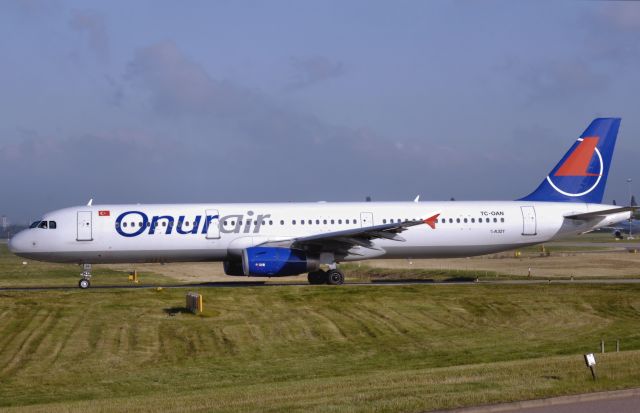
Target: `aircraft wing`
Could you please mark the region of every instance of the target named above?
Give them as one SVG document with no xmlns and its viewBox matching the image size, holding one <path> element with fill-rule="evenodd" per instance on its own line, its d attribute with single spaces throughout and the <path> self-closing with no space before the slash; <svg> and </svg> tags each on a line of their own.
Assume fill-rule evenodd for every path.
<svg viewBox="0 0 640 413">
<path fill-rule="evenodd" d="M 576 220 L 589 220 L 594 218 L 603 217 L 613 214 L 630 211 L 634 211 L 638 209 L 638 207 L 621 207 L 617 208 L 610 209 L 583 213 L 564 216 L 564 218 Z"/>
<path fill-rule="evenodd" d="M 265 246 L 298 249 L 317 252 L 332 252 L 336 254 L 348 255 L 350 250 L 355 247 L 360 247 L 377 250 L 372 241 L 376 239 L 385 239 L 402 242 L 406 240 L 399 235 L 399 234 L 414 226 L 426 224 L 435 229 L 436 218 L 440 215 L 437 214 L 423 220 L 416 220 L 343 230 L 284 240 L 272 241 L 267 241 L 259 246 Z"/>
</svg>

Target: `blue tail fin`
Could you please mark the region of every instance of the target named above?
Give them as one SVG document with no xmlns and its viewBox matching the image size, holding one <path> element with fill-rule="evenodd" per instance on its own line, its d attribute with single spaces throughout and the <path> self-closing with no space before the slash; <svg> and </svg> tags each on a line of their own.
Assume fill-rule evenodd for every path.
<svg viewBox="0 0 640 413">
<path fill-rule="evenodd" d="M 520 200 L 536 201 L 571 202 L 601 203 L 603 196 L 608 173 L 620 123 L 620 118 L 599 118 L 594 120 L 534 192 Z"/>
</svg>

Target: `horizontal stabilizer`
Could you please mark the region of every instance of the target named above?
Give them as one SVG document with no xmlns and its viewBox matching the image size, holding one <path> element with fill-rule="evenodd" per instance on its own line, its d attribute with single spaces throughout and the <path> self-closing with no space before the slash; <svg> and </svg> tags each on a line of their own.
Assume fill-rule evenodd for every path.
<svg viewBox="0 0 640 413">
<path fill-rule="evenodd" d="M 567 219 L 582 220 L 587 220 L 598 217 L 604 217 L 608 215 L 624 212 L 630 211 L 634 211 L 638 209 L 638 207 L 621 207 L 617 208 L 610 209 L 583 213 L 570 215 L 563 217 Z"/>
</svg>

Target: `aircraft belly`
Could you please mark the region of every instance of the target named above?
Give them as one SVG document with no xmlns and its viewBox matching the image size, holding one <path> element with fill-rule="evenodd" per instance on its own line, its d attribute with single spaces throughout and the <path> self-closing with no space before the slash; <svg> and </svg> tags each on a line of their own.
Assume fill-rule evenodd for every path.
<svg viewBox="0 0 640 413">
<path fill-rule="evenodd" d="M 192 250 L 149 250 L 95 251 L 35 252 L 22 255 L 28 258 L 40 261 L 67 263 L 89 263 L 93 264 L 112 263 L 140 263 L 169 262 L 195 262 L 218 261 L 224 260 L 227 256 L 227 250 L 201 249 L 194 249 Z"/>
<path fill-rule="evenodd" d="M 452 258 L 476 256 L 495 253 L 524 247 L 537 244 L 538 241 L 531 242 L 498 244 L 458 245 L 407 246 L 397 247 L 389 247 L 385 248 L 387 252 L 382 258 L 394 259 L 401 258 Z"/>
</svg>

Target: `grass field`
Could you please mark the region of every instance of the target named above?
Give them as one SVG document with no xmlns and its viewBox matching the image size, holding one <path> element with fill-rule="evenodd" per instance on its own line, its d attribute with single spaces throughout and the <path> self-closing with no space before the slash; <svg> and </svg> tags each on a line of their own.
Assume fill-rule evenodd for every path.
<svg viewBox="0 0 640 413">
<path fill-rule="evenodd" d="M 14 255 L 9 252 L 6 244 L 0 244 L 0 287 L 18 287 L 22 286 L 29 287 L 41 286 L 60 287 L 71 287 L 77 285 L 82 269 L 79 265 L 46 263 L 29 260 L 25 260 Z M 93 268 L 93 277 L 91 281 L 93 286 L 102 286 L 125 285 L 129 283 L 127 272 L 114 270 L 107 267 L 98 265 Z M 176 283 L 173 279 L 154 273 L 146 272 L 139 275 L 143 284 L 159 284 Z"/>
<path fill-rule="evenodd" d="M 114 290 L 13 292 L 0 293 L 0 407 L 32 411 L 304 411 L 415 411 L 640 385 L 640 288 L 636 286 L 442 286 L 328 287 L 259 287 L 204 289 L 205 313 L 199 316 L 183 313 L 184 289 L 118 291 Z M 625 351 L 600 358 L 598 367 L 601 380 L 593 384 L 580 354 L 598 349 L 600 338 L 606 339 L 611 350 L 615 339 L 620 339 Z"/>
<path fill-rule="evenodd" d="M 428 410 L 640 386 L 640 285 L 536 285 L 524 286 L 467 284 L 459 285 L 373 286 L 284 286 L 199 289 L 205 298 L 205 312 L 197 317 L 184 311 L 184 295 L 190 289 L 0 291 L 0 411 L 78 412 L 119 411 L 403 412 Z M 79 267 L 27 262 L 11 255 L 0 244 L 0 286 L 33 285 L 75 285 Z M 598 355 L 599 381 L 593 382 L 581 356 L 585 352 L 598 352 L 600 339 L 606 339 L 608 351 L 614 350 L 618 338 L 623 352 Z M 112 269 L 96 268 L 94 284 L 126 284 L 126 274 Z M 143 272 L 144 283 L 176 283 L 174 278 Z"/>
</svg>

